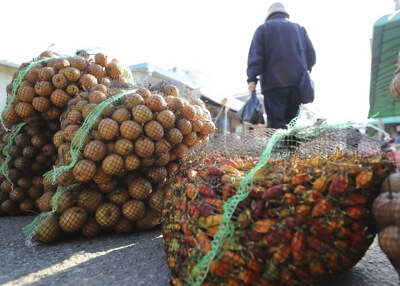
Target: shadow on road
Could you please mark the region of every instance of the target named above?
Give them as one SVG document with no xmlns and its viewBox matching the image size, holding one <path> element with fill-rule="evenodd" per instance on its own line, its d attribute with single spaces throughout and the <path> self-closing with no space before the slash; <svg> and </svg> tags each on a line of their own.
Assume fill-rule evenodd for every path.
<svg viewBox="0 0 400 286">
<path fill-rule="evenodd" d="M 170 272 L 167 264 L 163 241 L 160 228 L 123 235 L 111 234 L 89 239 L 81 237 L 65 237 L 54 245 L 48 245 L 35 242 L 28 245 L 22 233 L 22 228 L 27 225 L 34 219 L 30 216 L 23 216 L 19 217 L 0 217 L 0 285 L 9 286 L 33 285 L 37 286 L 62 285 L 93 285 L 100 286 L 105 285 L 166 286 L 170 285 Z M 399 286 L 397 274 L 387 258 L 380 249 L 376 239 L 361 261 L 350 270 L 325 279 L 314 286 L 378 286 Z"/>
</svg>

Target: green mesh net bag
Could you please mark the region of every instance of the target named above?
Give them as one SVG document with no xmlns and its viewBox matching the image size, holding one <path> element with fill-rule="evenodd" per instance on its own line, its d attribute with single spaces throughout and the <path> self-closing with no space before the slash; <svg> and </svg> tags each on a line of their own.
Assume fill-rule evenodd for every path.
<svg viewBox="0 0 400 286">
<path fill-rule="evenodd" d="M 107 55 L 100 53 L 90 55 L 86 53 L 85 57 L 76 55 L 68 56 L 49 51 L 45 51 L 35 58 L 28 62 L 22 63 L 6 88 L 7 97 L 0 114 L 1 125 L 0 132 L 1 141 L 0 146 L 0 216 L 7 215 L 36 214 L 51 210 L 53 206 L 47 203 L 58 187 L 52 176 L 47 176 L 44 180 L 43 175 L 53 169 L 55 164 L 59 164 L 62 156 L 57 153 L 65 154 L 66 148 L 57 151 L 59 145 L 55 146 L 53 139 L 59 139 L 61 115 L 74 105 L 73 102 L 78 100 L 78 95 L 93 89 L 101 87 L 112 89 L 134 84 L 133 76 L 128 67 L 124 67 L 116 59 L 107 63 Z M 82 116 L 75 112 L 67 118 L 70 122 L 83 121 Z M 75 156 L 82 138 L 76 138 L 73 148 Z M 78 136 L 85 135 L 81 131 Z"/>
<path fill-rule="evenodd" d="M 325 277 L 349 269 L 361 259 L 372 242 L 376 233 L 371 214 L 371 204 L 378 193 L 381 181 L 396 169 L 392 152 L 386 150 L 381 141 L 366 135 L 348 124 L 334 126 L 323 125 L 285 130 L 259 129 L 245 133 L 232 134 L 201 145 L 187 153 L 182 160 L 179 170 L 170 178 L 164 188 L 166 196 L 164 202 L 162 230 L 168 262 L 172 275 L 172 285 L 309 285 Z"/>
<path fill-rule="evenodd" d="M 38 58 L 30 62 L 22 64 L 10 83 L 6 86 L 7 97 L 0 114 L 1 125 L 0 130 L 0 199 L 0 216 L 30 215 L 39 213 L 35 200 L 43 193 L 41 181 L 43 173 L 52 168 L 55 158 L 55 149 L 52 143 L 52 135 L 59 127 L 59 122 L 53 118 L 42 116 L 32 105 L 33 99 L 36 95 L 33 82 L 38 79 L 37 73 L 42 66 L 46 66 L 49 58 Z M 36 71 L 36 76 L 33 76 L 34 71 Z"/>
<path fill-rule="evenodd" d="M 106 233 L 126 233 L 153 228 L 160 224 L 163 193 L 156 188 L 165 181 L 171 170 L 176 169 L 177 160 L 190 148 L 208 140 L 209 136 L 215 129 L 210 113 L 204 103 L 195 95 L 170 83 L 164 82 L 152 86 L 151 90 L 147 88 L 147 84 L 131 74 L 135 84 L 122 81 L 117 81 L 94 85 L 88 89 L 79 91 L 66 102 L 62 113 L 59 117 L 60 128 L 52 137 L 57 156 L 52 168 L 43 174 L 43 181 L 52 187 L 38 199 L 40 213 L 31 224 L 23 228 L 23 232 L 29 241 L 33 240 L 45 243 L 52 243 L 65 236 L 80 235 L 91 238 Z"/>
</svg>

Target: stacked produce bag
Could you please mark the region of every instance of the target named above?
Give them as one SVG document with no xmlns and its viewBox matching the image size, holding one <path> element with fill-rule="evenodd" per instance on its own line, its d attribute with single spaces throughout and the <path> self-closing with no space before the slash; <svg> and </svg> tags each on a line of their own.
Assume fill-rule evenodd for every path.
<svg viewBox="0 0 400 286">
<path fill-rule="evenodd" d="M 400 279 L 400 173 L 397 171 L 386 178 L 383 182 L 381 188 L 381 192 L 374 202 L 372 211 L 374 218 L 378 225 L 378 241 L 382 250 L 387 256 L 399 275 Z"/>
<path fill-rule="evenodd" d="M 4 130 L 2 140 L 6 145 L 3 149 L 2 177 L 4 184 L 1 195 L 10 197 L 1 202 L 4 214 L 13 215 L 21 211 L 9 211 L 10 200 L 21 204 L 23 199 L 13 200 L 15 188 L 23 189 L 32 206 L 32 212 L 39 213 L 34 221 L 24 228 L 24 235 L 41 242 L 51 243 L 62 237 L 76 234 L 93 237 L 105 232 L 126 233 L 136 229 L 151 229 L 160 223 L 163 190 L 156 190 L 177 167 L 177 162 L 189 148 L 206 141 L 215 128 L 207 108 L 199 98 L 190 95 L 188 91 L 184 94 L 174 84 L 165 84 L 153 92 L 134 79 L 131 72 L 116 59 L 110 60 L 102 53 L 96 53 L 94 57 L 78 55 L 63 58 L 51 52 L 45 52 L 34 60 L 21 66 L 14 79 L 7 88 L 8 102 L 2 113 Z M 17 143 L 22 135 L 25 143 Z"/>
<path fill-rule="evenodd" d="M 2 154 L 7 154 L 1 157 L 1 158 L 0 197 L 0 216 L 7 215 L 34 214 L 40 212 L 35 201 L 43 195 L 43 180 L 42 176 L 46 170 L 51 170 L 56 157 L 56 149 L 52 142 L 52 132 L 55 132 L 59 127 L 59 123 L 52 120 L 43 125 L 35 125 L 21 124 L 13 126 L 12 130 L 6 131 L 3 125 L 0 134 L 2 139 L 1 146 Z"/>
<path fill-rule="evenodd" d="M 167 182 L 164 187 L 166 194 L 163 210 L 162 234 L 164 238 L 168 265 L 172 271 L 172 285 L 310 285 L 318 280 L 351 268 L 361 259 L 377 234 L 371 211 L 373 201 L 378 196 L 381 182 L 396 169 L 391 151 L 385 151 L 380 141 L 361 133 L 350 125 L 331 126 L 322 125 L 302 128 L 292 128 L 288 131 L 267 129 L 230 135 L 196 147 L 184 155 L 180 168 Z"/>
<path fill-rule="evenodd" d="M 381 194 L 376 199 L 373 206 L 373 212 L 374 218 L 378 225 L 379 229 L 378 238 L 379 244 L 382 250 L 387 256 L 399 275 L 400 279 L 400 206 L 397 205 L 399 200 L 400 186 L 400 174 L 398 168 L 395 173 L 386 178 L 381 187 Z M 390 91 L 394 98 L 400 101 L 400 51 L 399 53 L 395 71 L 390 86 Z M 399 154 L 397 150 L 397 155 Z"/>
</svg>

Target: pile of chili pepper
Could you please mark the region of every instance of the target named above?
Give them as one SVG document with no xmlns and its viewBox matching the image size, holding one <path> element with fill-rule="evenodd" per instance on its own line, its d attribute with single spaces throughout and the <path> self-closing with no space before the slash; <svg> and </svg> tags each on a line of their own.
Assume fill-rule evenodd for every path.
<svg viewBox="0 0 400 286">
<path fill-rule="evenodd" d="M 162 230 L 168 262 L 172 275 L 171 281 L 173 285 L 188 285 L 193 277 L 200 261 L 211 251 L 215 252 L 208 264 L 201 285 L 309 285 L 319 280 L 353 267 L 363 256 L 375 237 L 376 230 L 371 211 L 373 201 L 379 193 L 380 183 L 396 169 L 384 151 L 370 155 L 352 154 L 336 149 L 335 153 L 328 156 L 312 155 L 304 159 L 293 155 L 277 159 L 270 159 L 252 175 L 251 180 L 246 185 L 246 197 L 234 204 L 241 182 L 259 162 L 259 157 L 210 154 L 204 157 L 198 156 L 182 162 L 179 170 L 168 181 L 165 187 Z M 213 249 L 213 241 L 220 230 L 225 232 L 219 248 Z M 229 228 L 221 229 L 220 222 L 231 209 Z M 234 208 L 226 208 L 226 203 L 233 204 Z"/>
</svg>

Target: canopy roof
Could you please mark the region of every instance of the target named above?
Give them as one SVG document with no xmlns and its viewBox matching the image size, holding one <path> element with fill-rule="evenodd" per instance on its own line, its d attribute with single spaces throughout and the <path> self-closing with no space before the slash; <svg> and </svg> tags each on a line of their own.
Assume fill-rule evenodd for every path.
<svg viewBox="0 0 400 286">
<path fill-rule="evenodd" d="M 369 118 L 382 118 L 396 116 L 400 116 L 400 102 L 390 93 L 390 85 L 393 78 L 397 63 L 400 50 L 400 10 L 398 10 L 393 13 L 382 17 L 376 21 L 373 27 L 372 50 L 371 69 L 370 92 L 369 100 L 370 100 Z"/>
</svg>

